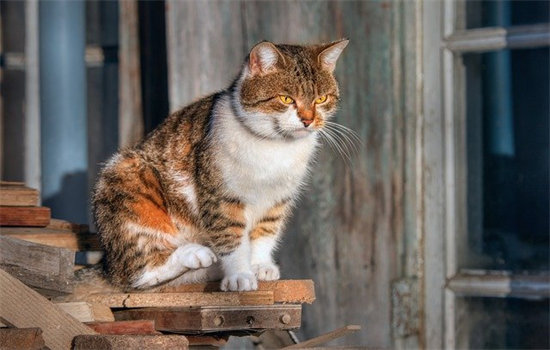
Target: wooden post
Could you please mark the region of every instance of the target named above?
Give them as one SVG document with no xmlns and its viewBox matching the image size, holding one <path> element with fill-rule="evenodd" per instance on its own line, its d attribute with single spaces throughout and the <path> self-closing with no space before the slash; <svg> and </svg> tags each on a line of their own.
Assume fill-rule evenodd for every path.
<svg viewBox="0 0 550 350">
<path fill-rule="evenodd" d="M 119 24 L 120 47 L 119 45 L 119 93 L 120 98 L 119 107 L 119 147 L 123 147 L 132 146 L 143 137 L 144 128 L 142 114 L 141 78 L 138 24 L 138 5 L 136 0 L 128 0 L 119 2 L 120 9 Z"/>
</svg>

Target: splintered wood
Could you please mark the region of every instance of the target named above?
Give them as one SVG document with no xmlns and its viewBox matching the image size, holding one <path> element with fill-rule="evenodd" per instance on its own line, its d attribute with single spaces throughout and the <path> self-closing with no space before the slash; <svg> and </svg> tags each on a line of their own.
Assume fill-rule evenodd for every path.
<svg viewBox="0 0 550 350">
<path fill-rule="evenodd" d="M 42 245 L 28 242 L 0 235 L 0 267 L 14 276 L 26 284 L 48 295 L 53 295 L 66 294 L 71 292 L 72 288 L 74 261 L 74 252 L 66 249 Z"/>
<path fill-rule="evenodd" d="M 81 334 L 94 334 L 94 331 L 69 315 L 42 296 L 25 285 L 17 279 L 6 272 L 0 269 L 0 318 L 9 324 L 18 328 L 22 328 L 39 327 L 42 331 L 46 346 L 52 349 L 70 349 L 74 337 Z"/>
</svg>

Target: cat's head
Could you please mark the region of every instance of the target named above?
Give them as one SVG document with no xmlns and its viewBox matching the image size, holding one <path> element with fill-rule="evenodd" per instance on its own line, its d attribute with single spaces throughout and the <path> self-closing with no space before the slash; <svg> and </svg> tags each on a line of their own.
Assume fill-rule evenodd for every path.
<svg viewBox="0 0 550 350">
<path fill-rule="evenodd" d="M 337 60 L 343 50 L 348 45 L 348 40 L 341 40 L 334 43 L 310 46 L 282 45 L 265 41 L 258 44 L 251 50 L 236 87 L 234 97 L 239 117 L 252 132 L 263 138 L 299 138 L 308 136 L 323 128 L 327 119 L 331 117 L 336 110 L 339 97 L 339 89 L 333 73 Z"/>
</svg>

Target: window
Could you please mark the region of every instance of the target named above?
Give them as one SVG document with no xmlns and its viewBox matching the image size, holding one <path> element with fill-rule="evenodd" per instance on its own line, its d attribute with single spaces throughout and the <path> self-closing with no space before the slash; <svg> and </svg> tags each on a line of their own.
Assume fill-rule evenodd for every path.
<svg viewBox="0 0 550 350">
<path fill-rule="evenodd" d="M 549 269 L 549 201 L 549 120 L 550 42 L 549 3 L 540 1 L 501 1 L 444 2 L 430 3 L 423 9 L 424 55 L 424 164 L 427 170 L 424 178 L 425 274 L 426 348 L 550 348 L 548 327 L 550 286 Z"/>
</svg>

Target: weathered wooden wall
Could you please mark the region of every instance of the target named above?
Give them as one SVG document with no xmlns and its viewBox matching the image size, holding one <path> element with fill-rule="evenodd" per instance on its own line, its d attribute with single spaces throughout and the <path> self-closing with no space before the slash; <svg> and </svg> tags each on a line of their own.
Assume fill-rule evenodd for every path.
<svg viewBox="0 0 550 350">
<path fill-rule="evenodd" d="M 414 81 L 404 81 L 404 70 L 415 69 L 414 62 L 405 62 L 401 52 L 414 49 L 414 43 L 405 43 L 405 25 L 400 16 L 406 3 L 385 1 L 293 1 L 193 2 L 173 0 L 167 2 L 167 38 L 169 61 L 169 85 L 172 110 L 204 95 L 227 86 L 237 73 L 247 52 L 255 43 L 264 39 L 276 42 L 293 43 L 325 42 L 346 37 L 351 40 L 335 70 L 341 86 L 342 103 L 336 121 L 356 131 L 362 140 L 350 166 L 325 145 L 320 153 L 310 183 L 295 211 L 279 255 L 283 277 L 288 278 L 313 278 L 316 283 L 318 300 L 305 310 L 301 335 L 303 339 L 352 323 L 363 325 L 363 331 L 339 342 L 380 347 L 392 347 L 391 320 L 391 282 L 412 273 L 415 263 L 408 261 L 416 243 L 406 242 L 404 223 L 406 217 L 414 217 L 414 196 L 404 196 L 408 186 L 414 191 L 414 178 L 408 171 L 406 159 L 414 159 L 414 138 L 406 138 L 405 134 L 414 135 L 414 125 L 404 118 L 415 111 L 410 111 L 404 93 Z"/>
</svg>

